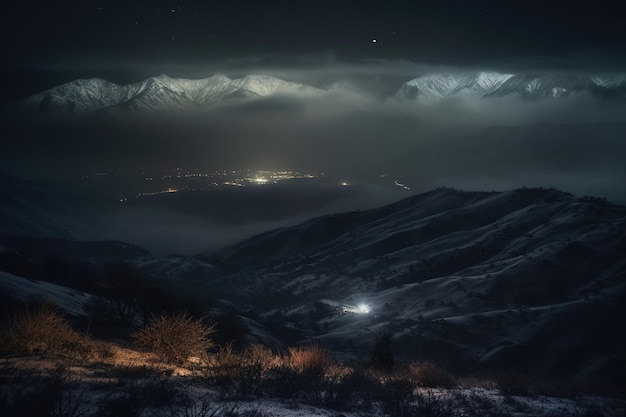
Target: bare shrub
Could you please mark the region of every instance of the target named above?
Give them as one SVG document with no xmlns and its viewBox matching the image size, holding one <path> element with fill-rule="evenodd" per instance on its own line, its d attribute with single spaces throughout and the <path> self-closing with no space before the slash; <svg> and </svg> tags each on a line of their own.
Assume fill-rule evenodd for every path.
<svg viewBox="0 0 626 417">
<path fill-rule="evenodd" d="M 456 384 L 455 379 L 445 370 L 433 363 L 429 362 L 422 362 L 418 363 L 413 363 L 409 365 L 410 374 L 418 386 L 434 388 L 440 387 L 441 388 L 453 388 Z"/>
<path fill-rule="evenodd" d="M 262 380 L 271 366 L 275 359 L 271 351 L 267 348 L 263 346 L 254 344 L 250 346 L 243 351 L 237 352 L 231 345 L 221 348 L 214 358 L 210 367 L 209 373 L 222 392 L 222 395 L 227 396 L 234 393 L 238 396 L 245 397 L 251 395 L 255 395 L 259 393 L 262 385 Z"/>
<path fill-rule="evenodd" d="M 302 383 L 302 377 L 289 366 L 288 358 L 282 357 L 268 370 L 268 372 L 265 383 L 265 387 L 270 395 L 276 396 L 280 398 L 291 398 L 295 397 L 299 394 Z"/>
<path fill-rule="evenodd" d="M 383 376 L 381 388 L 377 393 L 384 413 L 392 417 L 410 415 L 407 413 L 413 401 L 415 388 L 414 381 L 405 373 L 397 373 Z"/>
<path fill-rule="evenodd" d="M 43 304 L 35 309 L 26 307 L 13 313 L 9 318 L 5 326 L 3 338 L 1 342 L 3 351 L 28 355 L 41 354 L 83 356 L 89 355 L 92 347 L 90 340 L 72 329 L 55 307 L 49 304 Z"/>
<path fill-rule="evenodd" d="M 251 363 L 259 366 L 265 372 L 273 366 L 277 362 L 277 358 L 270 349 L 262 345 L 258 344 L 253 344 L 244 350 L 244 358 L 246 359 L 247 363 Z"/>
<path fill-rule="evenodd" d="M 346 410 L 357 403 L 358 399 L 356 395 L 359 387 L 358 380 L 358 375 L 353 375 L 352 370 L 339 366 L 331 366 L 327 372 L 318 391 L 309 390 L 305 391 L 307 398 L 315 404 L 338 410 Z"/>
<path fill-rule="evenodd" d="M 381 375 L 379 371 L 358 364 L 353 366 L 349 375 L 345 378 L 344 382 L 349 384 L 353 387 L 358 398 L 363 401 L 364 404 L 371 404 L 372 402 L 379 401 L 381 392 L 384 388 L 381 382 Z"/>
<path fill-rule="evenodd" d="M 344 366 L 334 364 L 328 351 L 325 347 L 317 345 L 290 348 L 286 354 L 275 358 L 265 377 L 265 385 L 270 394 L 283 398 L 301 397 L 308 403 L 340 410 L 346 409 L 357 400 L 354 395 L 359 385 L 355 384 L 356 378 L 352 378 L 352 370 Z"/>
<path fill-rule="evenodd" d="M 317 405 L 323 404 L 323 399 L 326 382 L 325 378 L 332 363 L 332 360 L 329 352 L 325 347 L 318 345 L 311 345 L 309 346 L 295 347 L 289 348 L 287 360 L 291 371 L 295 373 L 295 381 L 306 399 L 310 402 Z"/>
<path fill-rule="evenodd" d="M 159 316 L 153 317 L 151 324 L 133 334 L 133 338 L 138 347 L 154 353 L 162 360 L 169 363 L 184 363 L 190 356 L 202 356 L 214 345 L 208 337 L 213 331 L 213 326 L 206 326 L 200 319 L 196 320 L 184 313 L 173 316 Z"/>
<path fill-rule="evenodd" d="M 275 359 L 267 373 L 265 384 L 269 393 L 282 398 L 292 398 L 301 396 L 309 403 L 326 406 L 338 409 L 344 408 L 351 399 L 350 397 L 354 390 L 348 382 L 350 372 L 347 368 L 333 364 L 329 351 L 325 347 L 318 345 L 291 347 L 287 353 Z"/>
<path fill-rule="evenodd" d="M 414 382 L 408 373 L 398 373 L 393 375 L 383 378 L 382 390 L 379 391 L 381 408 L 384 414 L 393 417 L 452 417 L 456 415 L 456 405 L 452 398 L 448 395 L 440 396 L 435 395 L 431 392 L 423 393 L 416 393 Z"/>
</svg>

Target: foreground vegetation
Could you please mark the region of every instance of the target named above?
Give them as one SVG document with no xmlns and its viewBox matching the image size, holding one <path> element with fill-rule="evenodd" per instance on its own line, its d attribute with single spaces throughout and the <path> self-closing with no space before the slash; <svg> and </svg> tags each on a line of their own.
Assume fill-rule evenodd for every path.
<svg viewBox="0 0 626 417">
<path fill-rule="evenodd" d="M 383 332 L 374 338 L 369 357 L 353 363 L 340 363 L 321 345 L 295 346 L 278 353 L 258 344 L 238 346 L 231 344 L 216 347 L 210 338 L 216 327 L 186 314 L 157 315 L 125 341 L 111 342 L 97 341 L 74 330 L 61 314 L 50 304 L 22 305 L 16 303 L 8 312 L 2 327 L 1 347 L 3 355 L 1 362 L 0 416 L 141 416 L 148 415 L 201 416 L 337 415 L 343 413 L 378 416 L 454 416 L 563 415 L 578 416 L 623 415 L 626 405 L 622 400 L 592 398 L 603 387 L 584 385 L 579 381 L 541 382 L 519 374 L 501 373 L 469 378 L 456 378 L 435 364 L 427 362 L 397 363 L 392 352 L 391 339 Z M 562 398 L 557 407 L 537 405 L 548 404 L 556 398 Z M 605 390 L 600 394 L 616 396 L 618 392 Z"/>
</svg>

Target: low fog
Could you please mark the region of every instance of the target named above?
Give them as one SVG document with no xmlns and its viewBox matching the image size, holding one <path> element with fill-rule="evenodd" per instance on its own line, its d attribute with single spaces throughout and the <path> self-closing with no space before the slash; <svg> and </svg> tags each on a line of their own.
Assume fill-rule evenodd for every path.
<svg viewBox="0 0 626 417">
<path fill-rule="evenodd" d="M 525 100 L 513 98 L 489 99 L 447 99 L 434 102 L 404 101 L 379 94 L 393 80 L 398 83 L 409 75 L 394 74 L 384 80 L 368 75 L 341 79 L 342 84 L 354 86 L 340 92 L 315 95 L 284 95 L 223 102 L 206 109 L 175 115 L 134 115 L 122 112 L 105 112 L 71 121 L 8 123 L 11 138 L 3 140 L 2 166 L 10 173 L 35 180 L 62 181 L 99 171 L 122 173 L 187 165 L 207 169 L 288 169 L 324 173 L 327 178 L 361 186 L 361 191 L 337 195 L 335 189 L 307 191 L 306 187 L 280 189 L 283 211 L 261 204 L 262 210 L 275 215 L 255 216 L 255 202 L 266 198 L 261 192 L 246 200 L 236 222 L 227 221 L 215 210 L 201 209 L 215 206 L 218 195 L 197 203 L 195 213 L 179 205 L 159 204 L 149 209 L 145 205 L 115 212 L 104 222 L 107 226 L 92 237 L 118 239 L 144 244 L 157 251 L 198 252 L 213 249 L 259 232 L 324 213 L 372 207 L 407 196 L 407 191 L 380 185 L 381 176 L 397 180 L 411 188 L 409 195 L 445 186 L 469 190 L 505 190 L 525 186 L 553 187 L 579 195 L 601 196 L 620 204 L 626 203 L 626 139 L 626 103 L 582 94 L 565 99 Z M 325 76 L 309 69 L 296 77 L 299 81 L 316 77 L 318 85 Z M 301 200 L 308 195 L 309 206 L 284 205 L 291 198 Z"/>
<path fill-rule="evenodd" d="M 411 195 L 407 191 L 373 185 L 362 185 L 349 187 L 323 186 L 310 184 L 302 186 L 286 185 L 273 185 L 199 193 L 180 193 L 176 196 L 165 196 L 161 199 L 152 199 L 102 212 L 98 226 L 92 228 L 80 238 L 92 240 L 119 240 L 139 245 L 158 255 L 209 253 L 266 231 L 293 225 L 321 215 L 378 207 Z"/>
</svg>

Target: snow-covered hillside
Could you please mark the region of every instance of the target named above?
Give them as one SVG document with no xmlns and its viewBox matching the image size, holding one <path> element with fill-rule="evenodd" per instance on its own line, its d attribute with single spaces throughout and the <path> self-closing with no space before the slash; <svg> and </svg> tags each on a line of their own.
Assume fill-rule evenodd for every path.
<svg viewBox="0 0 626 417">
<path fill-rule="evenodd" d="M 626 341 L 621 320 L 626 314 L 626 208 L 595 198 L 580 198 L 552 189 L 520 189 L 507 192 L 466 192 L 450 189 L 439 189 L 372 210 L 322 216 L 301 224 L 264 233 L 206 257 L 175 257 L 155 258 L 135 247 L 124 247 L 119 243 L 89 243 L 3 238 L 4 252 L 12 251 L 36 265 L 45 265 L 46 253 L 62 253 L 69 263 L 87 259 L 95 266 L 113 259 L 131 262 L 162 285 L 171 285 L 172 292 L 187 293 L 244 317 L 253 340 L 270 340 L 289 344 L 320 341 L 330 347 L 339 357 L 349 359 L 362 358 L 371 346 L 373 334 L 387 328 L 393 336 L 395 354 L 413 359 L 433 360 L 458 373 L 514 366 L 528 373 L 551 376 L 571 375 L 612 378 L 624 372 L 622 359 Z M 22 287 L 22 278 L 7 275 L 2 279 L 17 282 Z M 48 290 L 37 283 L 40 294 Z"/>
<path fill-rule="evenodd" d="M 477 193 L 443 189 L 420 195 L 374 210 L 326 216 L 296 226 L 265 233 L 215 255 L 234 272 L 223 279 L 239 283 L 237 291 L 243 301 L 257 305 L 271 318 L 303 330 L 305 337 L 322 340 L 341 352 L 358 354 L 368 347 L 372 339 L 366 335 L 388 326 L 396 338 L 398 351 L 408 355 L 434 359 L 458 369 L 515 363 L 539 373 L 613 372 L 611 368 L 619 359 L 619 350 L 626 346 L 626 335 L 615 332 L 626 309 L 621 301 L 626 294 L 626 208 L 591 199 L 581 199 L 555 190 L 523 189 L 507 192 Z M 341 314 L 362 303 L 372 306 L 369 314 Z"/>
<path fill-rule="evenodd" d="M 51 302 L 67 313 L 77 316 L 85 315 L 84 307 L 91 299 L 91 295 L 69 288 L 47 282 L 24 278 L 8 273 L 0 271 L 0 291 L 6 292 L 11 296 L 24 301 L 37 300 L 43 300 Z"/>
</svg>

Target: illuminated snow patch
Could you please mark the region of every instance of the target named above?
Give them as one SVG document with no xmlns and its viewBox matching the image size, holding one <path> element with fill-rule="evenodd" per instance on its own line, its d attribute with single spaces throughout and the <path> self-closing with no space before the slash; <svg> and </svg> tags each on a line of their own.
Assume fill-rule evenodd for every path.
<svg viewBox="0 0 626 417">
<path fill-rule="evenodd" d="M 366 314 L 370 313 L 371 309 L 369 305 L 363 304 L 359 304 L 357 308 L 357 312 L 362 314 Z"/>
</svg>

